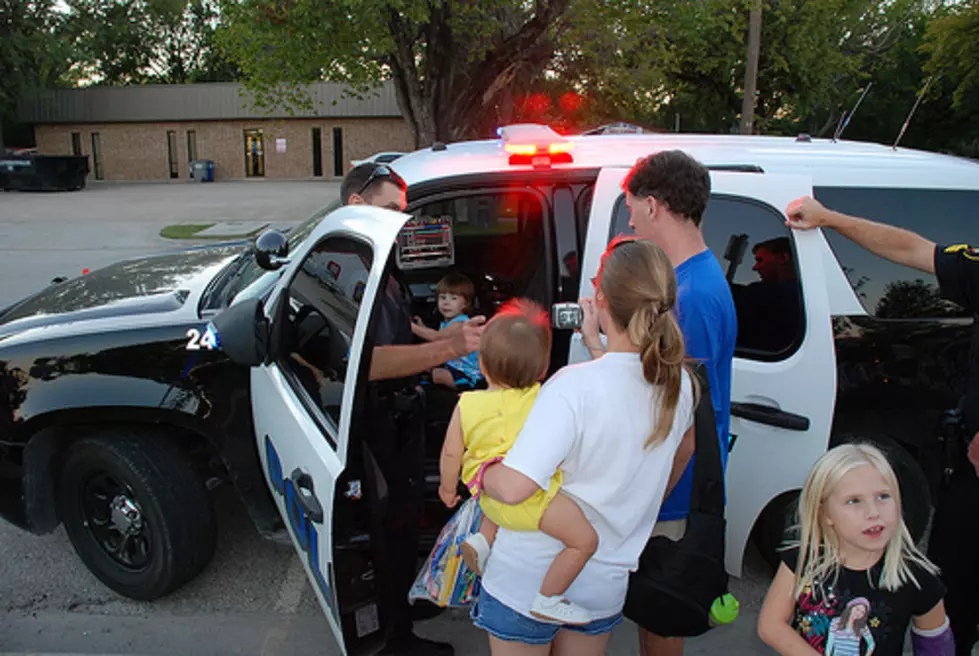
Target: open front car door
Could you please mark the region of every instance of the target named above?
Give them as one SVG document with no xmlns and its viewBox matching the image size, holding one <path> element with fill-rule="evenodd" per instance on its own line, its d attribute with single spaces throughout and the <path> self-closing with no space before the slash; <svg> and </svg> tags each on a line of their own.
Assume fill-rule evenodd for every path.
<svg viewBox="0 0 979 656">
<path fill-rule="evenodd" d="M 377 528 L 386 498 L 386 485 L 361 441 L 362 421 L 371 411 L 366 400 L 373 316 L 377 299 L 384 297 L 385 266 L 407 215 L 371 207 L 350 206 L 329 214 L 294 254 L 269 298 L 254 311 L 258 332 L 265 336 L 260 363 L 251 369 L 251 397 L 256 440 L 266 480 L 343 654 L 371 654 L 384 643 L 374 556 L 384 553 Z"/>
</svg>

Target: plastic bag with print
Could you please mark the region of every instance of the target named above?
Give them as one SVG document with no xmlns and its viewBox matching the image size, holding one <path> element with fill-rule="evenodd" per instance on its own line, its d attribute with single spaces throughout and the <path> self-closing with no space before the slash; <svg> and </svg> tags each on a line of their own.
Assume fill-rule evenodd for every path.
<svg viewBox="0 0 979 656">
<path fill-rule="evenodd" d="M 441 607 L 465 607 L 471 605 L 478 597 L 480 580 L 477 574 L 468 568 L 462 558 L 461 547 L 466 538 L 479 530 L 482 515 L 477 498 L 468 498 L 443 528 L 421 570 L 418 574 L 408 596 L 410 601 L 426 600 Z"/>
</svg>

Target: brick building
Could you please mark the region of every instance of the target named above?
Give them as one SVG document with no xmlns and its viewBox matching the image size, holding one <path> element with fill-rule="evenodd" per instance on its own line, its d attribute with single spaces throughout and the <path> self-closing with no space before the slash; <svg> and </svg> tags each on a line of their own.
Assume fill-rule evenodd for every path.
<svg viewBox="0 0 979 656">
<path fill-rule="evenodd" d="M 413 138 L 398 109 L 392 84 L 388 83 L 361 99 L 344 96 L 342 85 L 322 82 L 311 86 L 314 110 L 292 116 L 282 107 L 264 115 L 253 109 L 238 83 L 96 87 L 39 91 L 24 98 L 17 109 L 19 120 L 34 127 L 36 146 L 41 154 L 61 155 L 80 154 L 89 156 L 90 180 L 189 180 L 190 160 L 207 158 L 215 163 L 215 180 L 255 178 L 297 179 L 342 177 L 352 161 L 380 151 L 412 151 Z"/>
</svg>

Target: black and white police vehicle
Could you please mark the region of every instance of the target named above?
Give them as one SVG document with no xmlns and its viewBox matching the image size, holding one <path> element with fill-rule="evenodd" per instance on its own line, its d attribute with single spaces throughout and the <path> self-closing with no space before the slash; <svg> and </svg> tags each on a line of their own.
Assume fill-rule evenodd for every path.
<svg viewBox="0 0 979 656">
<path fill-rule="evenodd" d="M 477 285 L 476 311 L 489 315 L 509 297 L 527 296 L 549 307 L 588 295 L 601 254 L 612 237 L 630 230 L 620 182 L 637 158 L 659 150 L 682 148 L 712 169 L 712 196 L 704 221 L 705 240 L 727 273 L 739 313 L 739 337 L 734 368 L 728 488 L 726 563 L 739 576 L 750 535 L 770 557 L 782 533 L 789 509 L 811 465 L 831 444 L 855 438 L 874 440 L 886 448 L 897 465 L 909 523 L 920 536 L 929 513 L 929 478 L 945 411 L 955 407 L 965 383 L 971 317 L 938 296 L 934 280 L 871 255 L 832 232 L 791 233 L 784 225 L 784 207 L 806 193 L 839 210 L 911 228 L 941 243 L 956 243 L 974 234 L 972 218 L 979 203 L 979 165 L 964 159 L 871 144 L 771 137 L 619 134 L 561 137 L 545 126 L 503 127 L 499 139 L 442 145 L 404 155 L 395 167 L 410 185 L 407 214 L 366 207 L 327 208 L 284 236 L 269 232 L 254 245 L 226 244 L 122 262 L 49 287 L 0 313 L 0 514 L 31 532 L 43 535 L 63 523 L 80 558 L 107 586 L 134 599 L 153 599 L 176 589 L 204 569 L 215 548 L 215 524 L 207 490 L 214 477 L 231 482 L 263 536 L 291 535 L 327 617 L 346 653 L 368 653 L 381 641 L 371 562 L 384 554 L 374 531 L 385 500 L 386 486 L 366 448 L 361 419 L 372 412 L 367 383 L 378 291 L 393 272 L 410 291 L 416 313 L 434 319 L 434 284 L 450 268 L 467 274 Z M 434 462 L 454 398 L 428 404 L 429 450 Z M 577 336 L 567 330 L 555 334 L 553 368 L 588 357 Z M 778 281 L 764 275 L 762 261 L 775 252 L 782 266 Z M 433 514 L 428 530 L 434 532 L 444 515 Z"/>
</svg>

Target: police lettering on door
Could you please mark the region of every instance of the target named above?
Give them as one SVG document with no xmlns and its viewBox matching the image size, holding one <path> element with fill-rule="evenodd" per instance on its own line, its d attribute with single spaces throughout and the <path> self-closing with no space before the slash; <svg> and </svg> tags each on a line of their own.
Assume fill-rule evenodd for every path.
<svg viewBox="0 0 979 656">
<path fill-rule="evenodd" d="M 299 500 L 299 493 L 291 477 L 284 477 L 279 456 L 270 438 L 266 434 L 265 439 L 266 458 L 269 478 L 275 491 L 283 497 L 291 530 L 301 549 L 306 555 L 309 568 L 322 595 L 339 623 L 338 609 L 328 579 L 321 570 L 319 552 L 320 540 L 317 526 L 304 509 Z"/>
</svg>

